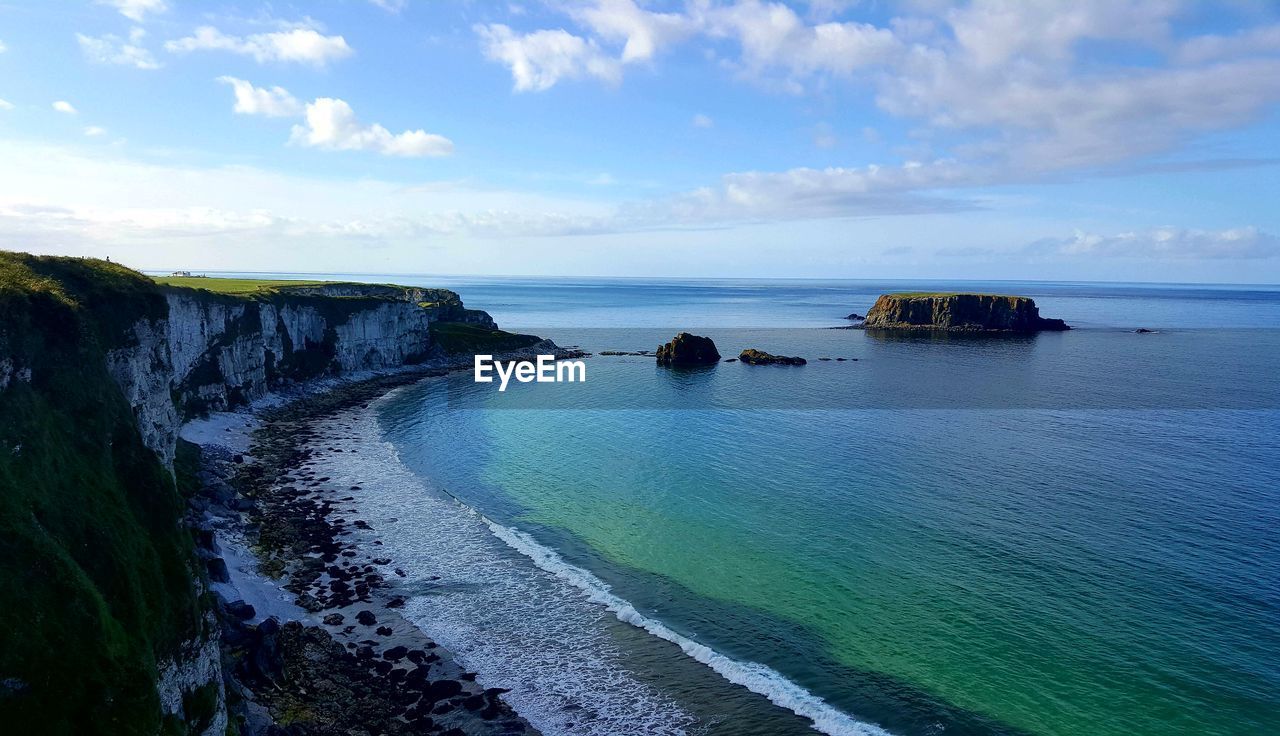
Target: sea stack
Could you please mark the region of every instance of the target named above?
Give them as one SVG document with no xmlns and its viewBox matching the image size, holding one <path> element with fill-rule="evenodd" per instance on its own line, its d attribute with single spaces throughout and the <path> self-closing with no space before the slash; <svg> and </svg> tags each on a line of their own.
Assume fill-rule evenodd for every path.
<svg viewBox="0 0 1280 736">
<path fill-rule="evenodd" d="M 913 293 L 882 294 L 867 314 L 863 327 L 870 329 L 946 330 L 951 331 L 1028 333 L 1042 331 L 1060 331 L 1070 329 L 1062 319 L 1041 318 L 1033 300 L 1027 297 L 1003 295 L 955 293 Z"/>
<path fill-rule="evenodd" d="M 695 335 L 685 332 L 680 332 L 671 341 L 658 347 L 656 353 L 656 360 L 659 365 L 680 366 L 707 365 L 717 363 L 721 357 L 714 343 L 710 338 Z"/>
</svg>

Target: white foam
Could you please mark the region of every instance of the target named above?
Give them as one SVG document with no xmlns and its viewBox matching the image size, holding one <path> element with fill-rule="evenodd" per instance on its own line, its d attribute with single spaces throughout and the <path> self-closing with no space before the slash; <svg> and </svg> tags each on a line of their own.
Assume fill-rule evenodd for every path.
<svg viewBox="0 0 1280 736">
<path fill-rule="evenodd" d="M 688 656 L 708 666 L 727 680 L 765 697 L 775 704 L 812 721 L 815 729 L 831 736 L 890 736 L 888 732 L 875 725 L 859 721 L 829 705 L 825 701 L 771 668 L 757 663 L 737 661 L 675 632 L 661 622 L 640 613 L 627 601 L 612 593 L 609 585 L 588 571 L 565 562 L 557 552 L 540 544 L 529 535 L 514 528 L 504 526 L 486 518 L 486 523 L 497 537 L 532 560 L 534 564 L 585 592 L 591 601 L 604 606 L 621 620 L 677 645 Z"/>
</svg>

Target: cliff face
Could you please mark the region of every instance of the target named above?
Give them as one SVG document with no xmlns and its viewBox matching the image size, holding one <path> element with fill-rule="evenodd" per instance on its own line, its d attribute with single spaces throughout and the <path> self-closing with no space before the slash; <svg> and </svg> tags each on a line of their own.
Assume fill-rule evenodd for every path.
<svg viewBox="0 0 1280 736">
<path fill-rule="evenodd" d="M 1025 297 L 981 294 L 891 294 L 880 296 L 865 318 L 864 327 L 870 329 L 936 329 L 962 331 L 1025 332 L 1066 330 L 1070 328 L 1061 319 L 1042 318 L 1033 300 Z"/>
<path fill-rule="evenodd" d="M 123 344 L 107 352 L 107 367 L 135 411 L 145 443 L 170 464 L 181 417 L 225 409 L 250 402 L 283 385 L 320 376 L 390 368 L 420 362 L 431 354 L 431 325 L 438 322 L 465 323 L 485 329 L 497 329 L 487 312 L 465 309 L 455 293 L 448 291 L 337 283 L 320 287 L 291 288 L 253 297 L 237 297 L 190 289 L 160 288 L 166 306 L 163 317 L 149 316 L 130 324 Z"/>
<path fill-rule="evenodd" d="M 486 313 L 466 309 L 453 291 L 345 284 L 282 289 L 241 297 L 190 289 L 160 287 L 144 276 L 102 261 L 38 257 L 0 252 L 0 580 L 0 721 L 23 732 L 164 733 L 221 734 L 226 727 L 220 658 L 204 580 L 182 521 L 185 503 L 173 473 L 178 430 L 184 416 L 243 404 L 290 383 L 327 375 L 392 368 L 421 361 L 434 354 L 432 325 L 438 322 L 464 322 L 485 333 L 497 328 Z"/>
</svg>

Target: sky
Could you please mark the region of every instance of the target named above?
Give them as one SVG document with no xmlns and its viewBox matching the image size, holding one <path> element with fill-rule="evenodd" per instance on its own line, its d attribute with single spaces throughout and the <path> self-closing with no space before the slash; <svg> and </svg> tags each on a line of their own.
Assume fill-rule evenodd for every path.
<svg viewBox="0 0 1280 736">
<path fill-rule="evenodd" d="M 0 0 L 0 249 L 105 257 L 143 269 L 490 275 L 978 279 L 1280 283 L 1280 3 L 1263 0 L 885 1 L 641 0 L 340 0 L 290 3 L 247 0 Z"/>
</svg>

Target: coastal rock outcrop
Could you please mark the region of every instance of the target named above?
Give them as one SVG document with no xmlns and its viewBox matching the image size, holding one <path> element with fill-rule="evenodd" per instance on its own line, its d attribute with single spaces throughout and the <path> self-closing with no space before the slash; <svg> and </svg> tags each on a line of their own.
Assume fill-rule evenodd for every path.
<svg viewBox="0 0 1280 736">
<path fill-rule="evenodd" d="M 901 293 L 881 295 L 866 316 L 864 327 L 868 329 L 921 329 L 978 332 L 1017 332 L 1058 331 L 1070 329 L 1062 319 L 1041 318 L 1033 300 L 1028 297 L 982 294 L 948 293 Z"/>
<path fill-rule="evenodd" d="M 742 351 L 739 356 L 741 362 L 752 365 L 804 365 L 808 362 L 802 357 L 785 356 L 776 355 L 753 348 Z"/>
<path fill-rule="evenodd" d="M 664 345 L 659 346 L 656 352 L 656 360 L 658 364 L 672 366 L 685 366 L 714 364 L 720 360 L 721 356 L 711 338 L 694 335 L 686 332 L 680 332 L 672 340 Z"/>
</svg>

